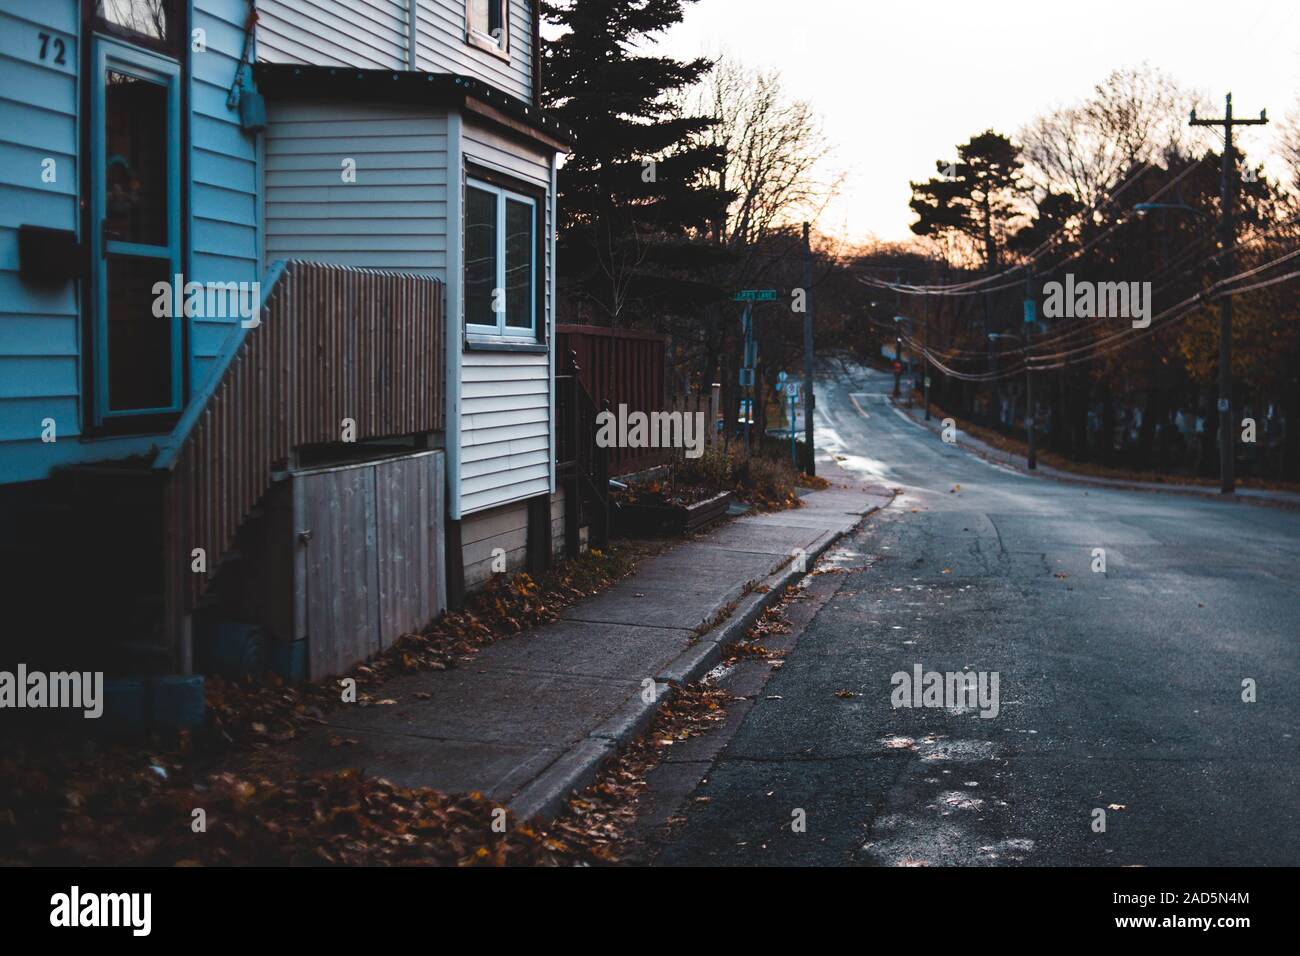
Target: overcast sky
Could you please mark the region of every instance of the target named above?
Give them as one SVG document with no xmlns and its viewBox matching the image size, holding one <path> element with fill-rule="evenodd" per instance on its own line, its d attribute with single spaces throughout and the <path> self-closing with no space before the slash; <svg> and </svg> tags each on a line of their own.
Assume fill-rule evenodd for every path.
<svg viewBox="0 0 1300 956">
<path fill-rule="evenodd" d="M 851 175 L 843 195 L 821 223 L 822 230 L 852 238 L 905 239 L 910 221 L 908 180 L 930 176 L 935 159 L 954 155 L 954 145 L 989 127 L 1011 135 L 1035 115 L 1080 99 L 1112 68 L 1150 63 L 1213 99 L 1219 116 L 1224 92 L 1232 91 L 1237 114 L 1255 116 L 1264 107 L 1274 119 L 1292 111 L 1300 94 L 1300 0 L 1268 0 L 1237 4 L 1191 0 L 1176 3 L 1145 0 L 1036 0 L 881 2 L 867 0 L 700 0 L 689 5 L 685 21 L 667 34 L 659 48 L 683 57 L 729 51 L 752 65 L 780 67 L 789 93 L 815 104 L 837 149 L 836 162 Z M 1272 137 L 1269 128 L 1243 131 L 1246 152 L 1263 150 Z"/>
</svg>

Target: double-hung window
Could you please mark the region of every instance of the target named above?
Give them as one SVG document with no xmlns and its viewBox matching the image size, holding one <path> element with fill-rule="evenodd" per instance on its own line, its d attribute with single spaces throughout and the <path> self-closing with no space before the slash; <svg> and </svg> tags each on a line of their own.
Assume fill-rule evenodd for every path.
<svg viewBox="0 0 1300 956">
<path fill-rule="evenodd" d="M 464 304 L 466 331 L 469 335 L 537 338 L 537 199 L 471 178 L 466 184 L 464 237 Z"/>
</svg>

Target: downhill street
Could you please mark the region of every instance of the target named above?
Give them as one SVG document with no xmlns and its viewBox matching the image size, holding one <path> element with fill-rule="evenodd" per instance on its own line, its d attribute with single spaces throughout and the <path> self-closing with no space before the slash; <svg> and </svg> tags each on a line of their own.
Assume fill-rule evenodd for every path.
<svg viewBox="0 0 1300 956">
<path fill-rule="evenodd" d="M 817 445 L 854 476 L 882 482 L 905 492 L 827 556 L 848 571 L 809 578 L 817 610 L 766 685 L 735 690 L 748 698 L 695 772 L 704 780 L 682 805 L 686 823 L 651 841 L 656 864 L 1083 865 L 1295 865 L 1300 862 L 1300 751 L 1296 746 L 1300 717 L 1300 512 L 1189 496 L 1112 490 L 1028 477 L 990 463 L 907 420 L 888 403 L 891 377 L 867 370 L 820 383 Z M 999 711 L 987 719 L 974 710 L 891 707 L 892 674 L 922 670 L 997 672 Z M 1105 573 L 1092 572 L 1093 548 L 1105 548 Z M 1242 702 L 1244 679 L 1257 683 L 1257 703 Z M 1093 832 L 1095 809 L 1106 810 L 1105 832 Z M 793 831 L 797 809 L 806 814 L 806 832 Z"/>
</svg>

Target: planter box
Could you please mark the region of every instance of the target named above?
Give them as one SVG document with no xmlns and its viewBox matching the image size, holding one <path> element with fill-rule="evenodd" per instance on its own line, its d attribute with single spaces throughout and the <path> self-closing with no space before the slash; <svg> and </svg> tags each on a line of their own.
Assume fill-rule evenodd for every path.
<svg viewBox="0 0 1300 956">
<path fill-rule="evenodd" d="M 725 492 L 688 506 L 639 503 L 621 504 L 614 511 L 617 530 L 621 533 L 631 535 L 664 534 L 682 534 L 699 528 L 724 516 L 733 497 L 733 492 Z"/>
</svg>

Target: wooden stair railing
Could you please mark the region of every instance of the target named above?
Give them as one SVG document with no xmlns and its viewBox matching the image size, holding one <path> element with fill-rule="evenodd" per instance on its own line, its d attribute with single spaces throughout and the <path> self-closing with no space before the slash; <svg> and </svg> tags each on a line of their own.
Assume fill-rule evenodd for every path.
<svg viewBox="0 0 1300 956">
<path fill-rule="evenodd" d="M 356 268 L 296 260 L 275 267 L 257 326 L 240 330 L 223 370 L 182 420 L 173 443 L 154 464 L 167 473 L 163 497 L 165 539 L 164 598 L 170 633 L 178 635 L 182 619 L 195 607 L 242 524 L 299 447 L 341 441 L 345 418 L 355 423 L 355 440 L 435 432 L 445 428 L 445 330 L 443 282 L 430 276 Z M 206 573 L 191 571 L 193 551 L 202 548 L 206 558 Z"/>
</svg>

